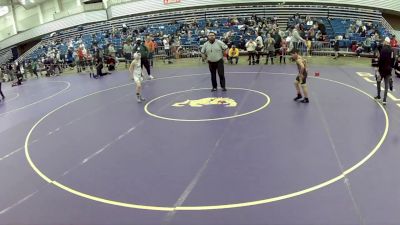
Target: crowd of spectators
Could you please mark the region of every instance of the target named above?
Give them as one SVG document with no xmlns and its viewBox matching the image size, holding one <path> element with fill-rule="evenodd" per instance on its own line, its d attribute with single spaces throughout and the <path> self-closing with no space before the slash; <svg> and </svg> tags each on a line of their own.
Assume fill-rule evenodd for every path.
<svg viewBox="0 0 400 225">
<path fill-rule="evenodd" d="M 285 27 L 279 26 L 279 18 L 275 16 L 269 17 L 260 17 L 255 14 L 245 18 L 234 16 L 216 19 L 189 19 L 184 22 L 171 21 L 170 23 L 145 27 L 129 27 L 124 23 L 119 27 L 111 26 L 99 33 L 85 34 L 82 27 L 78 27 L 78 35 L 70 38 L 58 38 L 59 33 L 55 33 L 46 38 L 45 42 L 26 60 L 20 63 L 20 67 L 27 69 L 22 74 L 26 79 L 26 71 L 37 77 L 41 75 L 50 76 L 58 75 L 68 68 L 75 69 L 79 73 L 85 70 L 95 77 L 101 76 L 115 69 L 120 60 L 126 61 L 126 66 L 129 62 L 139 39 L 148 50 L 149 66 L 153 66 L 153 55 L 162 55 L 165 63 L 173 63 L 173 59 L 185 56 L 198 56 L 202 45 L 207 41 L 207 36 L 210 31 L 216 32 L 218 38 L 227 44 L 230 50 L 226 52 L 227 62 L 236 63 L 241 52 L 246 51 L 249 56 L 248 61 L 249 65 L 260 64 L 261 58 L 265 56 L 265 64 L 274 63 L 274 58 L 279 57 L 279 63 L 286 63 L 286 54 L 293 49 L 299 49 L 310 57 L 316 47 L 322 43 L 327 43 L 334 38 L 336 42 L 331 45 L 339 52 L 337 41 L 358 36 L 364 38 L 363 41 L 353 41 L 348 48 L 359 56 L 363 52 L 372 52 L 376 50 L 380 39 L 379 27 L 372 23 L 365 23 L 358 19 L 351 24 L 343 35 L 329 36 L 326 28 L 329 18 L 313 18 L 295 13 L 287 22 Z M 2 66 L 3 74 L 9 74 L 9 79 L 13 81 L 18 73 L 15 64 L 10 63 Z M 398 47 L 396 39 L 392 36 L 391 47 Z M 144 65 L 148 71 L 147 65 Z"/>
</svg>

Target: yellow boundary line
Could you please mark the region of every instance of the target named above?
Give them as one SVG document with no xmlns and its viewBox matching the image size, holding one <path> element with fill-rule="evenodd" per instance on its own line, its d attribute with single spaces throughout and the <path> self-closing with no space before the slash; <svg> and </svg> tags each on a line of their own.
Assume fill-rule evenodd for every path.
<svg viewBox="0 0 400 225">
<path fill-rule="evenodd" d="M 153 102 L 162 98 L 172 95 L 187 92 L 201 90 L 207 90 L 210 88 L 203 88 L 193 89 L 175 92 L 163 95 L 153 99 L 146 104 L 144 108 L 145 112 L 151 116 L 160 119 L 183 122 L 197 122 L 212 121 L 230 119 L 244 116 L 255 113 L 267 107 L 270 103 L 270 97 L 266 94 L 262 92 L 254 90 L 243 88 L 236 88 L 230 87 L 229 90 L 243 90 L 252 92 L 257 93 L 265 97 L 268 100 L 262 106 L 254 110 L 244 113 L 236 115 L 224 117 L 205 119 L 179 119 L 167 117 L 160 116 L 150 112 L 148 108 L 149 105 Z"/>
<path fill-rule="evenodd" d="M 385 128 L 382 136 L 376 146 L 371 151 L 369 154 L 356 164 L 337 176 L 314 186 L 295 192 L 271 198 L 254 201 L 243 202 L 241 203 L 216 205 L 200 206 L 190 206 L 168 207 L 145 205 L 115 201 L 91 195 L 75 190 L 49 178 L 36 167 L 31 158 L 29 152 L 29 140 L 35 128 L 46 118 L 58 110 L 68 105 L 87 97 L 103 92 L 130 85 L 133 84 L 126 84 L 111 88 L 110 88 L 90 94 L 69 102 L 55 109 L 44 116 L 37 122 L 34 125 L 30 130 L 25 140 L 25 155 L 29 164 L 38 175 L 47 182 L 59 188 L 81 197 L 95 201 L 118 206 L 138 209 L 158 211 L 191 211 L 224 209 L 244 207 L 264 204 L 278 201 L 295 197 L 309 193 L 325 187 L 340 180 L 361 166 L 366 162 L 373 157 L 373 156 L 380 148 L 387 136 L 389 128 L 389 120 L 388 115 L 384 107 L 380 104 L 377 105 L 383 110 L 385 118 Z M 313 78 L 332 82 L 346 86 L 366 95 L 371 99 L 374 100 L 372 96 L 362 90 L 350 85 L 329 79 L 318 77 L 320 78 Z M 195 74 L 193 75 L 184 75 L 184 77 L 201 75 L 205 74 Z M 174 77 L 162 78 L 161 79 L 177 78 L 181 76 L 172 76 Z M 244 74 L 247 72 L 235 72 L 240 74 Z M 259 72 L 265 74 L 272 74 L 265 72 Z M 286 75 L 292 75 L 291 73 Z"/>
<path fill-rule="evenodd" d="M 27 108 L 33 105 L 35 105 L 39 103 L 52 98 L 60 94 L 69 89 L 71 85 L 70 82 L 62 81 L 48 81 L 48 82 L 65 83 L 67 84 L 67 87 L 66 87 L 60 91 L 50 96 L 46 97 L 34 102 L 19 108 L 8 111 L 0 114 L 0 116 L 1 116 L 14 112 Z"/>
</svg>

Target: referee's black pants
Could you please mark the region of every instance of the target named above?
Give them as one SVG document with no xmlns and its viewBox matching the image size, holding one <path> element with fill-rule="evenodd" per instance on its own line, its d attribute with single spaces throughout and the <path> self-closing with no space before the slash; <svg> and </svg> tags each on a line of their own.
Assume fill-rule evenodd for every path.
<svg viewBox="0 0 400 225">
<path fill-rule="evenodd" d="M 141 67 L 143 70 L 143 66 L 144 66 L 147 72 L 148 76 L 152 75 L 151 74 L 150 68 L 150 64 L 148 58 L 141 58 Z"/>
<path fill-rule="evenodd" d="M 0 94 L 3 100 L 5 97 L 2 91 L 1 84 L 2 84 L 0 80 Z"/>
<path fill-rule="evenodd" d="M 216 74 L 218 70 L 219 80 L 220 78 L 220 84 L 221 88 L 225 88 L 225 83 L 224 68 L 224 64 L 223 59 L 218 60 L 220 61 L 214 62 L 208 62 L 209 64 L 209 69 L 211 73 L 211 78 L 212 86 L 213 88 L 217 88 L 217 85 Z"/>
<path fill-rule="evenodd" d="M 387 95 L 390 84 L 391 75 L 385 75 L 381 77 L 381 79 L 378 79 L 377 82 L 377 96 L 380 97 L 381 91 L 381 84 L 383 78 L 384 82 L 385 86 L 384 91 L 383 101 L 386 101 L 387 97 Z"/>
</svg>

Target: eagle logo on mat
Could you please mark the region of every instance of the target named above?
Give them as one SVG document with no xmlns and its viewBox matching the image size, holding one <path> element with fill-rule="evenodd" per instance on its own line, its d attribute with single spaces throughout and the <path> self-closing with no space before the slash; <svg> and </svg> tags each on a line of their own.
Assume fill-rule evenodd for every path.
<svg viewBox="0 0 400 225">
<path fill-rule="evenodd" d="M 235 107 L 237 106 L 237 102 L 234 100 L 230 98 L 225 98 L 219 97 L 217 98 L 213 97 L 209 97 L 207 98 L 203 98 L 195 100 L 188 100 L 180 102 L 178 102 L 172 105 L 172 106 L 177 107 L 182 107 L 186 106 L 195 107 L 201 107 L 211 105 L 223 105 L 226 107 Z"/>
</svg>

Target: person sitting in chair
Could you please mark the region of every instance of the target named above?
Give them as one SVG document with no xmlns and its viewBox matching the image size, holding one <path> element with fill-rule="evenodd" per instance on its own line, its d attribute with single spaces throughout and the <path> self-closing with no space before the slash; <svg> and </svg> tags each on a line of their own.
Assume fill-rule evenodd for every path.
<svg viewBox="0 0 400 225">
<path fill-rule="evenodd" d="M 230 64 L 233 64 L 233 59 L 235 59 L 235 64 L 238 64 L 239 54 L 239 52 L 238 47 L 237 49 L 235 45 L 231 45 L 233 46 L 229 49 L 229 51 L 228 55 Z"/>
</svg>

